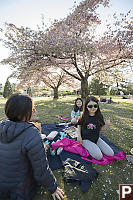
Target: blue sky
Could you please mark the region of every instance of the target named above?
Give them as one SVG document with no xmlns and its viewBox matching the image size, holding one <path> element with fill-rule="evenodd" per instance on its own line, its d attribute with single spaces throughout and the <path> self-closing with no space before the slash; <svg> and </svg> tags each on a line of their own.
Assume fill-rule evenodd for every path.
<svg viewBox="0 0 133 200">
<path fill-rule="evenodd" d="M 36 29 L 37 25 L 41 25 L 41 15 L 43 14 L 47 24 L 49 20 L 58 19 L 64 18 L 71 10 L 74 4 L 75 0 L 1 0 L 0 3 L 0 27 L 3 26 L 3 23 L 6 22 L 15 24 L 17 26 L 22 26 L 26 27 L 27 26 L 33 29 Z M 111 14 L 115 12 L 120 13 L 126 12 L 133 9 L 133 1 L 131 0 L 111 0 L 110 3 L 110 8 L 106 8 L 100 7 L 99 10 L 100 15 L 103 20 L 110 18 Z M 4 83 L 5 82 L 7 77 L 11 72 L 9 66 L 4 66 L 0 65 L 0 83 Z M 9 51 L 4 47 L 0 43 L 0 60 L 9 56 Z M 76 0 L 77 5 L 82 0 Z"/>
</svg>

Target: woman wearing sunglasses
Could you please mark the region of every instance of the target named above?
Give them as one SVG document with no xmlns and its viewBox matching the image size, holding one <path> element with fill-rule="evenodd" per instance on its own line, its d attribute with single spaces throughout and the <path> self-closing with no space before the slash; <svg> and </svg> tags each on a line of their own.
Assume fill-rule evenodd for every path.
<svg viewBox="0 0 133 200">
<path fill-rule="evenodd" d="M 80 118 L 78 122 L 78 136 L 77 140 L 87 149 L 90 155 L 94 158 L 98 160 L 101 160 L 103 156 L 102 152 L 103 153 L 106 155 L 110 156 L 114 156 L 114 153 L 111 147 L 106 143 L 99 137 L 100 131 L 106 130 L 109 127 L 110 123 L 110 117 L 105 123 L 99 107 L 97 98 L 93 97 L 95 96 L 91 96 L 87 98 L 85 103 L 83 113 Z"/>
</svg>

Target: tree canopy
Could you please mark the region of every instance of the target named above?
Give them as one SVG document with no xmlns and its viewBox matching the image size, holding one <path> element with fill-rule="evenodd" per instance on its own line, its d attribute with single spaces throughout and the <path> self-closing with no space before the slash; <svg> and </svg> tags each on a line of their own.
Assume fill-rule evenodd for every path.
<svg viewBox="0 0 133 200">
<path fill-rule="evenodd" d="M 3 64 L 10 64 L 13 68 L 17 69 L 16 73 L 20 76 L 23 72 L 28 73 L 37 73 L 43 71 L 42 76 L 46 81 L 46 76 L 49 69 L 54 66 L 55 72 L 61 70 L 68 75 L 81 82 L 81 95 L 84 99 L 88 94 L 88 78 L 99 73 L 100 72 L 108 70 L 117 66 L 124 66 L 123 63 L 127 63 L 133 58 L 132 49 L 132 20 L 129 20 L 130 12 L 125 15 L 121 15 L 121 19 L 118 19 L 114 14 L 115 24 L 115 29 L 109 24 L 105 33 L 99 37 L 96 35 L 96 27 L 100 24 L 100 20 L 96 11 L 99 5 L 107 6 L 109 1 L 101 0 L 85 0 L 80 3 L 67 17 L 62 20 L 55 20 L 48 29 L 39 29 L 35 31 L 28 28 L 21 27 L 19 28 L 12 24 L 6 24 L 6 29 L 4 30 L 5 36 L 4 45 L 12 51 L 8 59 L 3 60 Z"/>
</svg>

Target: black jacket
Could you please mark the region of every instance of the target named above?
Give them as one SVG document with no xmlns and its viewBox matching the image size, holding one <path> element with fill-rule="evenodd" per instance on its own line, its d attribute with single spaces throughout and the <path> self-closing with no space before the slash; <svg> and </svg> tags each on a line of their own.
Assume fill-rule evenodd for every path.
<svg viewBox="0 0 133 200">
<path fill-rule="evenodd" d="M 0 198 L 7 196 L 13 200 L 17 199 L 23 199 L 28 200 L 32 199 L 33 191 L 34 193 L 37 183 L 44 187 L 52 193 L 54 193 L 57 187 L 56 180 L 51 171 L 48 164 L 44 149 L 42 140 L 40 136 L 39 131 L 33 124 L 25 122 L 15 122 L 7 120 L 0 122 Z"/>
</svg>

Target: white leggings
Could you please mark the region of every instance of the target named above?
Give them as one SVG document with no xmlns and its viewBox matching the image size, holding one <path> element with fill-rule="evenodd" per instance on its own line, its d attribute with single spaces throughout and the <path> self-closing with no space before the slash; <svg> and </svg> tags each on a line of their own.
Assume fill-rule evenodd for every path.
<svg viewBox="0 0 133 200">
<path fill-rule="evenodd" d="M 94 158 L 98 160 L 101 160 L 103 156 L 102 152 L 106 155 L 110 156 L 114 156 L 114 152 L 110 146 L 99 137 L 98 141 L 97 142 L 97 143 L 92 142 L 89 140 L 83 140 L 83 144 L 82 144 L 88 151 L 90 155 Z"/>
</svg>

